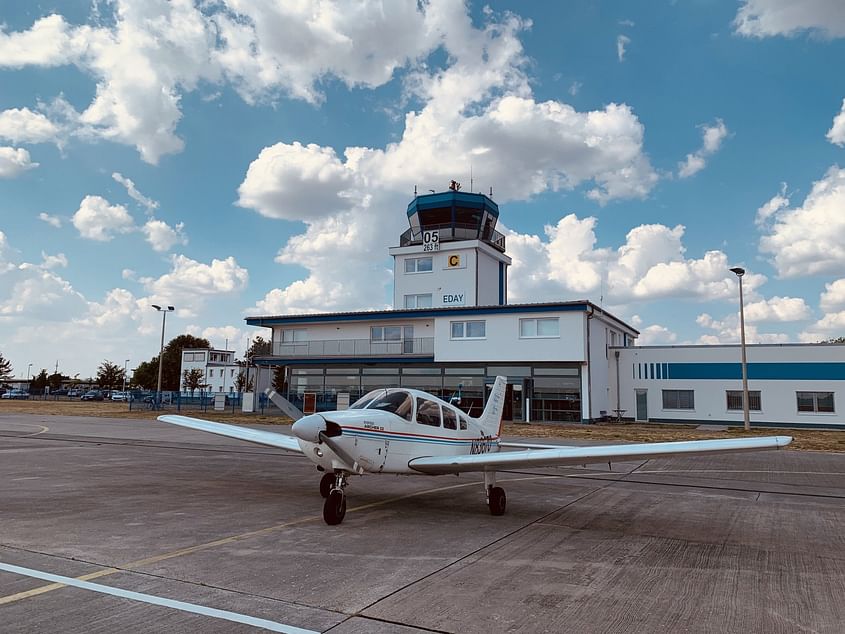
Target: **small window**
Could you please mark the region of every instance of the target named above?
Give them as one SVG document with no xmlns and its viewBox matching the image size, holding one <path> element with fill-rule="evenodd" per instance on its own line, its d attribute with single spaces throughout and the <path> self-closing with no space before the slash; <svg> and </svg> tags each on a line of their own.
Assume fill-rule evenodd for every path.
<svg viewBox="0 0 845 634">
<path fill-rule="evenodd" d="M 305 342 L 307 339 L 307 329 L 284 329 L 282 332 L 282 343 L 294 343 Z"/>
<path fill-rule="evenodd" d="M 482 320 L 475 320 L 473 321 L 463 321 L 451 322 L 451 339 L 481 339 L 486 337 L 486 321 Z"/>
<path fill-rule="evenodd" d="M 683 409 L 690 410 L 694 409 L 694 390 L 662 390 L 663 409 Z"/>
<path fill-rule="evenodd" d="M 559 318 L 539 318 L 535 319 L 531 319 L 520 319 L 520 338 L 529 338 L 559 337 Z"/>
<path fill-rule="evenodd" d="M 420 258 L 407 258 L 405 261 L 405 273 L 418 273 L 431 272 L 433 269 L 433 261 L 432 257 L 422 257 Z"/>
<path fill-rule="evenodd" d="M 453 430 L 457 430 L 458 426 L 457 423 L 458 421 L 456 413 L 451 408 L 443 407 L 442 410 L 443 420 L 443 424 L 444 428 Z"/>
<path fill-rule="evenodd" d="M 743 410 L 743 392 L 740 390 L 732 391 L 726 391 L 727 405 L 727 410 Z M 749 391 L 749 410 L 754 411 L 761 411 L 761 391 Z"/>
<path fill-rule="evenodd" d="M 423 308 L 428 308 L 432 307 L 432 293 L 426 294 L 404 295 L 404 307 L 408 309 Z"/>
<path fill-rule="evenodd" d="M 375 326 L 371 328 L 371 341 L 383 342 L 400 341 L 402 340 L 402 326 Z"/>
<path fill-rule="evenodd" d="M 798 412 L 831 413 L 835 413 L 834 400 L 834 392 L 797 392 L 797 408 Z"/>
<path fill-rule="evenodd" d="M 462 415 L 459 419 L 459 423 L 461 431 L 462 430 L 467 430 L 468 426 L 468 423 L 466 417 Z"/>
<path fill-rule="evenodd" d="M 435 402 L 417 397 L 417 422 L 421 424 L 436 427 L 440 427 L 441 425 L 440 405 Z"/>
</svg>

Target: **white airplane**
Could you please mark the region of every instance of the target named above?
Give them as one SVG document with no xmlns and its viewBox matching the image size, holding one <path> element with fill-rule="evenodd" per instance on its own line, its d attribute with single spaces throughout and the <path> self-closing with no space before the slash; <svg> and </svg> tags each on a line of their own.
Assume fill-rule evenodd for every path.
<svg viewBox="0 0 845 634">
<path fill-rule="evenodd" d="M 486 499 L 491 515 L 503 515 L 506 507 L 505 491 L 496 485 L 496 471 L 504 469 L 600 463 L 675 455 L 692 455 L 782 448 L 792 442 L 792 437 L 784 436 L 578 447 L 505 442 L 500 438 L 506 379 L 500 376 L 496 379 L 486 406 L 478 418 L 471 417 L 451 403 L 419 390 L 403 388 L 385 388 L 371 391 L 345 410 L 308 415 L 294 422 L 290 435 L 223 424 L 177 415 L 164 415 L 157 418 L 163 422 L 303 454 L 324 474 L 320 482 L 320 493 L 325 499 L 323 514 L 326 524 L 340 524 L 346 513 L 346 488 L 349 476 L 370 473 L 432 475 L 483 472 Z"/>
</svg>

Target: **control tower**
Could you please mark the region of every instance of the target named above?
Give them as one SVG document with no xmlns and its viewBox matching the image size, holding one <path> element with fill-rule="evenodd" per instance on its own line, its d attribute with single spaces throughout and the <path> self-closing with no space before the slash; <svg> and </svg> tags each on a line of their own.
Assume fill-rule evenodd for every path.
<svg viewBox="0 0 845 634">
<path fill-rule="evenodd" d="M 394 309 L 454 306 L 474 306 L 503 305 L 507 303 L 507 268 L 512 261 L 505 253 L 505 236 L 495 230 L 499 214 L 498 205 L 489 197 L 479 193 L 460 192 L 460 184 L 453 181 L 449 191 L 418 196 L 408 205 L 407 212 L 410 228 L 401 235 L 399 246 L 390 248 L 389 252 L 394 258 Z"/>
</svg>

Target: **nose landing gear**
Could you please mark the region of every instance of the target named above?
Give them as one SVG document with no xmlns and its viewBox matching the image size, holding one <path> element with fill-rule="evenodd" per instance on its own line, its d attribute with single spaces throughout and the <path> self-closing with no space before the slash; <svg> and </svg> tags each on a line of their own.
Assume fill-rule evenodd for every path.
<svg viewBox="0 0 845 634">
<path fill-rule="evenodd" d="M 346 509 L 346 498 L 344 490 L 347 485 L 346 473 L 339 471 L 334 474 L 325 474 L 321 480 L 320 489 L 322 494 L 325 482 L 330 488 L 329 492 L 324 496 L 326 499 L 324 504 L 323 513 L 324 521 L 329 525 L 336 525 L 341 523 L 345 517 Z"/>
<path fill-rule="evenodd" d="M 485 472 L 485 487 L 487 502 L 490 512 L 494 516 L 499 516 L 504 515 L 506 508 L 506 495 L 503 488 L 496 486 L 496 472 Z"/>
</svg>

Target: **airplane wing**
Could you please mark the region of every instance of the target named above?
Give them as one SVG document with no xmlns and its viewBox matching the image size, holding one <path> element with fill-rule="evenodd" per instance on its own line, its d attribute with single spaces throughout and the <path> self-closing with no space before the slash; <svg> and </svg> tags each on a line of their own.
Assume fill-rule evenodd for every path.
<svg viewBox="0 0 845 634">
<path fill-rule="evenodd" d="M 274 447 L 298 453 L 303 453 L 295 437 L 284 434 L 219 423 L 178 415 L 163 415 L 158 417 L 159 421 L 196 430 L 267 446 Z"/>
<path fill-rule="evenodd" d="M 736 452 L 783 448 L 793 441 L 789 436 L 764 437 L 615 445 L 545 448 L 470 455 L 423 457 L 410 460 L 408 465 L 414 470 L 429 474 L 444 474 L 477 471 L 491 471 L 518 468 L 574 465 L 615 462 L 681 455 L 698 455 L 723 452 Z"/>
</svg>

